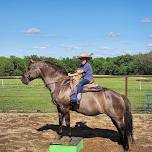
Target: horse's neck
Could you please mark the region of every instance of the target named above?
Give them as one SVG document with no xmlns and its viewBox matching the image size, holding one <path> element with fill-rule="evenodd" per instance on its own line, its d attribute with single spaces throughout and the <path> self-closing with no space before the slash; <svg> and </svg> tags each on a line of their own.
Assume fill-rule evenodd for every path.
<svg viewBox="0 0 152 152">
<path fill-rule="evenodd" d="M 42 74 L 43 76 L 42 75 L 42 80 L 43 80 L 47 88 L 52 92 L 54 92 L 54 91 L 56 87 L 56 83 L 60 82 L 60 81 L 66 77 L 66 75 L 60 74 L 60 73 L 56 75 L 52 75 L 48 73 L 49 74 Z"/>
</svg>

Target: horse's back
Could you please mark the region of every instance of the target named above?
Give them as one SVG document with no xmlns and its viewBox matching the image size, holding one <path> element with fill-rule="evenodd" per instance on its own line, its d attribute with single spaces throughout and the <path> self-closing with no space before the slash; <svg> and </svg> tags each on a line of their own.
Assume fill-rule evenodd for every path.
<svg viewBox="0 0 152 152">
<path fill-rule="evenodd" d="M 124 107 L 125 106 L 124 103 L 122 96 L 118 93 L 112 90 L 105 88 L 103 88 L 102 91 L 96 92 L 87 92 L 82 94 L 82 99 L 81 97 L 80 105 L 78 111 L 78 112 L 82 113 L 86 115 L 97 115 L 103 113 L 116 113 L 120 112 L 123 113 Z"/>
<path fill-rule="evenodd" d="M 82 93 L 82 97 L 80 102 L 80 106 L 79 107 L 78 112 L 82 113 L 86 115 L 97 115 L 103 113 L 104 113 L 104 104 L 105 100 L 104 99 L 104 95 L 103 91 L 99 91 L 101 92 L 88 92 Z"/>
</svg>

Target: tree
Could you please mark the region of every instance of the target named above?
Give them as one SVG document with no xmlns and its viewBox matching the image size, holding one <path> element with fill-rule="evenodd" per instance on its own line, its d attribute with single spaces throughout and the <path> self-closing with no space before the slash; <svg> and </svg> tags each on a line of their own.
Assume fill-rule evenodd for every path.
<svg viewBox="0 0 152 152">
<path fill-rule="evenodd" d="M 105 74 L 105 70 L 104 65 L 105 59 L 103 58 L 95 58 L 90 61 L 93 68 L 94 75 L 95 74 Z"/>
<path fill-rule="evenodd" d="M 152 52 L 149 52 L 149 53 L 133 55 L 128 54 L 115 57 L 111 57 L 103 58 L 102 57 L 94 58 L 93 59 L 89 61 L 92 65 L 94 73 L 95 74 L 103 74 L 118 75 L 122 75 L 141 74 L 152 74 Z M 78 68 L 80 63 L 78 58 L 64 58 L 58 59 L 50 57 L 46 57 L 34 55 L 30 55 L 32 56 L 25 56 L 24 58 L 20 58 L 15 56 L 5 57 L 0 56 L 0 76 L 11 76 L 22 75 L 25 71 L 30 59 L 48 61 L 51 63 L 57 64 L 63 67 L 68 72 L 73 72 Z"/>
<path fill-rule="evenodd" d="M 0 76 L 9 76 L 13 75 L 14 67 L 14 66 L 10 60 L 9 58 L 4 57 L 0 57 Z"/>
<path fill-rule="evenodd" d="M 15 76 L 19 76 L 23 74 L 21 73 L 24 73 L 26 69 L 26 64 L 25 60 L 14 56 L 10 56 L 10 60 L 14 66 L 13 75 Z"/>
</svg>

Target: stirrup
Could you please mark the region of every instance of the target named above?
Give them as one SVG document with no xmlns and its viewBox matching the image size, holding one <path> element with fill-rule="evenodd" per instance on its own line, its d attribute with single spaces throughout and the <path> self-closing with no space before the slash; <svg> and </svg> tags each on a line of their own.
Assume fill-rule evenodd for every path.
<svg viewBox="0 0 152 152">
<path fill-rule="evenodd" d="M 78 93 L 77 96 L 77 100 L 78 98 L 77 102 L 80 102 L 81 98 L 81 93 Z"/>
</svg>

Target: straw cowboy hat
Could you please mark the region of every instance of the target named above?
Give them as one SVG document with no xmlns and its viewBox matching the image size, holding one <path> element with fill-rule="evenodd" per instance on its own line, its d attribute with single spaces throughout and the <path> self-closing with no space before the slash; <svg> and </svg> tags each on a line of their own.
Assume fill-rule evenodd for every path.
<svg viewBox="0 0 152 152">
<path fill-rule="evenodd" d="M 93 57 L 91 56 L 92 54 L 85 52 L 84 52 L 80 54 L 81 55 L 77 57 L 80 59 L 83 58 L 91 59 Z"/>
</svg>

